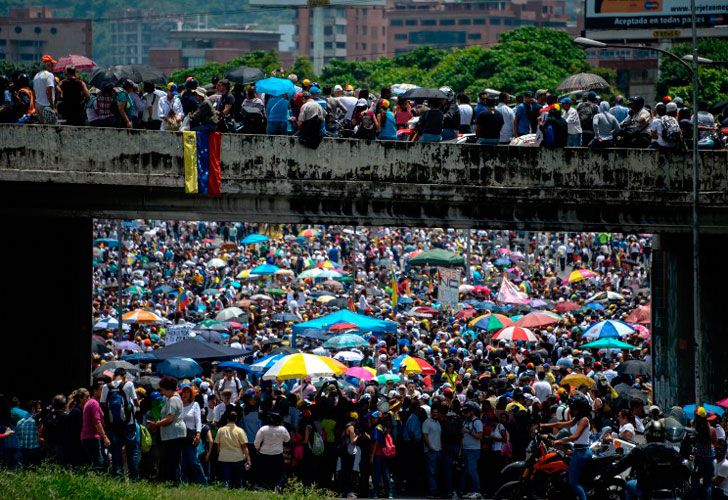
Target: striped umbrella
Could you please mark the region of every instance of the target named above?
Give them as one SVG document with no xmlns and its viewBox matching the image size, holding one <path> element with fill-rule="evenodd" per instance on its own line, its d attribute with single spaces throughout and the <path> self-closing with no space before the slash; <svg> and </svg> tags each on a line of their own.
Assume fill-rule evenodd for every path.
<svg viewBox="0 0 728 500">
<path fill-rule="evenodd" d="M 591 326 L 584 332 L 583 337 L 589 339 L 613 338 L 617 338 L 631 334 L 635 332 L 634 328 L 628 324 L 617 320 L 605 320 Z"/>
<path fill-rule="evenodd" d="M 488 331 L 496 331 L 504 328 L 513 325 L 513 321 L 505 315 L 490 313 L 474 318 L 469 324 L 470 327 Z"/>
<path fill-rule="evenodd" d="M 265 372 L 268 370 L 278 361 L 286 356 L 286 354 L 276 354 L 267 356 L 250 365 L 250 372 L 261 373 Z"/>
<path fill-rule="evenodd" d="M 318 237 L 321 233 L 321 231 L 317 229 L 305 229 L 299 233 L 300 238 L 301 237 L 307 238 L 311 238 Z"/>
<path fill-rule="evenodd" d="M 330 376 L 343 374 L 348 368 L 338 361 L 332 358 L 304 353 L 298 353 L 286 356 L 275 363 L 262 377 L 265 380 L 280 380 L 299 379 L 308 376 Z"/>
<path fill-rule="evenodd" d="M 341 351 L 332 356 L 337 360 L 343 362 L 359 362 L 363 360 L 364 354 L 354 351 Z"/>
<path fill-rule="evenodd" d="M 577 269 L 569 274 L 569 276 L 563 281 L 566 283 L 574 283 L 582 281 L 588 279 L 594 278 L 598 275 L 595 272 L 587 269 Z"/>
<path fill-rule="evenodd" d="M 537 338 L 532 331 L 526 328 L 514 326 L 510 326 L 501 330 L 494 335 L 493 339 L 497 340 L 512 341 L 510 342 L 517 341 L 536 342 Z"/>
<path fill-rule="evenodd" d="M 136 309 L 127 313 L 122 316 L 122 320 L 126 322 L 132 323 L 145 324 L 154 324 L 162 322 L 163 318 L 150 311 L 142 309 Z"/>
<path fill-rule="evenodd" d="M 341 269 L 341 265 L 335 262 L 328 260 L 324 260 L 326 261 L 321 262 L 316 265 L 317 268 L 324 269 Z"/>
<path fill-rule="evenodd" d="M 420 373 L 427 375 L 431 375 L 436 373 L 436 370 L 427 362 L 423 359 L 406 355 L 401 355 L 392 361 L 393 370 L 399 373 L 401 365 L 404 365 L 407 374 Z"/>
<path fill-rule="evenodd" d="M 558 323 L 562 319 L 559 315 L 549 312 L 539 311 L 527 314 L 515 322 L 516 326 L 528 328 L 539 328 Z"/>
<path fill-rule="evenodd" d="M 72 54 L 67 56 L 59 58 L 53 69 L 54 72 L 64 72 L 68 67 L 72 66 L 79 70 L 88 70 L 97 67 L 97 64 L 92 60 L 85 56 L 81 55 Z"/>
</svg>

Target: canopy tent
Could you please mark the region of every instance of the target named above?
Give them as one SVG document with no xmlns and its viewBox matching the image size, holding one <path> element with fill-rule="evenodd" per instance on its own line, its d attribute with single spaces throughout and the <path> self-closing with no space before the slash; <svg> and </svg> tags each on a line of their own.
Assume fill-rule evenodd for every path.
<svg viewBox="0 0 728 500">
<path fill-rule="evenodd" d="M 244 355 L 246 351 L 225 346 L 207 342 L 193 338 L 188 338 L 176 343 L 154 351 L 154 355 L 159 359 L 180 358 L 189 358 L 197 360 L 204 359 L 224 359 L 240 357 Z"/>
</svg>

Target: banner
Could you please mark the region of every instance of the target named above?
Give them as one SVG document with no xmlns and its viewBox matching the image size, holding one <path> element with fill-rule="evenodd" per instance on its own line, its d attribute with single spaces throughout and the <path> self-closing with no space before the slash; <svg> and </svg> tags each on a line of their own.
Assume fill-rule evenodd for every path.
<svg viewBox="0 0 728 500">
<path fill-rule="evenodd" d="M 221 195 L 221 170 L 220 159 L 221 137 L 220 132 L 183 131 L 184 182 L 186 193 L 198 193 L 213 196 Z"/>
<path fill-rule="evenodd" d="M 191 332 L 195 325 L 190 323 L 186 324 L 176 325 L 167 326 L 167 331 L 165 337 L 164 336 L 165 345 L 168 346 L 181 341 L 189 337 Z"/>
<path fill-rule="evenodd" d="M 438 286 L 438 300 L 443 307 L 444 308 L 448 307 L 457 308 L 459 300 L 459 288 L 461 276 L 461 268 L 448 268 L 438 267 L 438 273 L 439 277 Z"/>
<path fill-rule="evenodd" d="M 689 28 L 691 24 L 691 15 L 690 0 L 586 0 L 585 17 L 585 30 L 661 29 L 670 28 Z M 696 0 L 696 19 L 698 28 L 712 27 L 728 23 L 728 3 L 724 0 Z"/>
</svg>

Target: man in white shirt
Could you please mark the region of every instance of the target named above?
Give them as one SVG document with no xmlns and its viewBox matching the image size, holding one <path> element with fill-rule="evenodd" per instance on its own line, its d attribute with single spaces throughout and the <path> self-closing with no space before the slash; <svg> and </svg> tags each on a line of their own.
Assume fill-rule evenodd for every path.
<svg viewBox="0 0 728 500">
<path fill-rule="evenodd" d="M 47 54 L 42 56 L 41 61 L 42 69 L 34 76 L 32 84 L 35 97 L 35 106 L 38 118 L 41 123 L 55 124 L 55 120 L 50 119 L 55 112 L 55 79 L 52 70 L 57 61 Z M 46 108 L 49 108 L 50 112 L 46 112 Z"/>
<path fill-rule="evenodd" d="M 470 100 L 467 94 L 462 93 L 457 96 L 459 113 L 460 115 L 460 133 L 464 134 L 472 132 L 471 125 L 473 121 L 473 108 L 470 103 Z"/>
<path fill-rule="evenodd" d="M 242 392 L 244 388 L 242 383 L 233 370 L 228 368 L 223 371 L 224 376 L 215 385 L 215 392 L 220 398 L 225 390 L 229 390 L 231 393 L 230 403 L 235 404 L 242 396 Z"/>
<path fill-rule="evenodd" d="M 358 99 L 353 96 L 353 88 L 351 85 L 347 85 L 343 91 L 337 91 L 337 99 L 341 107 L 341 108 L 345 110 L 345 114 L 343 118 L 346 120 L 351 120 L 352 118 L 354 109 L 356 105 Z"/>
<path fill-rule="evenodd" d="M 153 84 L 149 82 L 144 82 L 143 86 L 144 92 L 143 99 L 142 124 L 145 129 L 152 130 L 160 130 L 161 126 L 160 107 L 160 102 L 166 99 L 167 94 L 161 90 L 155 88 Z"/>
<path fill-rule="evenodd" d="M 499 96 L 499 103 L 496 108 L 501 114 L 504 121 L 500 131 L 499 144 L 508 145 L 513 137 L 514 131 L 515 112 L 508 106 L 509 97 L 507 93 L 501 92 Z"/>
<path fill-rule="evenodd" d="M 551 384 L 548 383 L 545 379 L 545 371 L 537 371 L 537 377 L 538 381 L 533 384 L 533 388 L 537 397 L 541 403 L 545 402 L 548 397 L 551 396 L 552 392 Z"/>
<path fill-rule="evenodd" d="M 713 480 L 713 498 L 728 498 L 728 459 L 726 459 L 726 446 L 725 442 L 720 442 L 716 448 L 716 457 L 715 474 Z"/>
<path fill-rule="evenodd" d="M 581 146 L 581 142 L 582 128 L 578 113 L 576 108 L 572 107 L 572 102 L 570 98 L 566 97 L 561 100 L 562 110 L 564 114 L 564 118 L 567 123 L 567 147 L 577 147 Z"/>
<path fill-rule="evenodd" d="M 429 415 L 422 425 L 422 437 L 424 448 L 427 467 L 427 477 L 429 498 L 434 498 L 438 491 L 438 485 L 437 480 L 441 464 L 441 452 L 442 448 L 441 437 L 441 426 L 439 422 L 439 411 L 437 407 L 432 407 Z"/>
</svg>

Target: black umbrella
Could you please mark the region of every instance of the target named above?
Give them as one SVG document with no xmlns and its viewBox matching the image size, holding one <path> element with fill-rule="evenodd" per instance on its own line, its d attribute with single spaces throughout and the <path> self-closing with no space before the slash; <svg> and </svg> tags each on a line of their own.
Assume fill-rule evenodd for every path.
<svg viewBox="0 0 728 500">
<path fill-rule="evenodd" d="M 105 340 L 98 336 L 94 335 L 92 338 L 92 351 L 93 353 L 101 355 L 106 353 L 111 352 L 111 348 L 107 346 Z"/>
<path fill-rule="evenodd" d="M 154 376 L 144 376 L 136 378 L 135 382 L 136 386 L 149 387 L 155 390 L 159 389 L 159 385 L 160 377 Z"/>
<path fill-rule="evenodd" d="M 97 377 L 104 373 L 107 370 L 112 372 L 119 368 L 123 368 L 130 372 L 136 372 L 140 370 L 140 368 L 126 361 L 120 360 L 122 361 L 111 361 L 100 365 L 92 372 L 92 376 Z"/>
<path fill-rule="evenodd" d="M 413 89 L 404 93 L 400 98 L 407 99 L 446 99 L 449 97 L 443 92 L 437 88 L 430 88 L 423 87 L 419 88 Z"/>
<path fill-rule="evenodd" d="M 260 69 L 256 68 L 241 66 L 230 71 L 225 74 L 225 78 L 233 82 L 244 84 L 253 83 L 266 77 Z"/>
<path fill-rule="evenodd" d="M 166 77 L 164 73 L 150 65 L 128 64 L 130 65 L 120 65 L 98 68 L 93 72 L 89 81 L 90 85 L 99 88 L 105 83 L 118 84 L 120 80 L 129 79 L 136 83 L 149 82 L 161 85 L 166 83 Z"/>
<path fill-rule="evenodd" d="M 634 376 L 651 375 L 651 369 L 649 365 L 645 362 L 640 360 L 628 360 L 618 366 L 616 372 Z"/>
<path fill-rule="evenodd" d="M 156 357 L 163 360 L 176 357 L 185 358 L 191 358 L 195 360 L 208 359 L 228 359 L 242 356 L 246 353 L 241 349 L 237 349 L 222 345 L 205 342 L 204 340 L 195 338 L 189 338 L 158 350 L 154 352 Z"/>
<path fill-rule="evenodd" d="M 727 106 L 728 108 L 728 99 L 724 99 L 715 103 L 710 109 L 709 111 L 714 114 L 720 114 Z"/>
<path fill-rule="evenodd" d="M 626 400 L 638 400 L 643 402 L 643 404 L 646 404 L 648 400 L 648 397 L 646 393 L 638 389 L 623 383 L 621 383 L 614 387 L 614 389 L 620 397 Z"/>
</svg>

